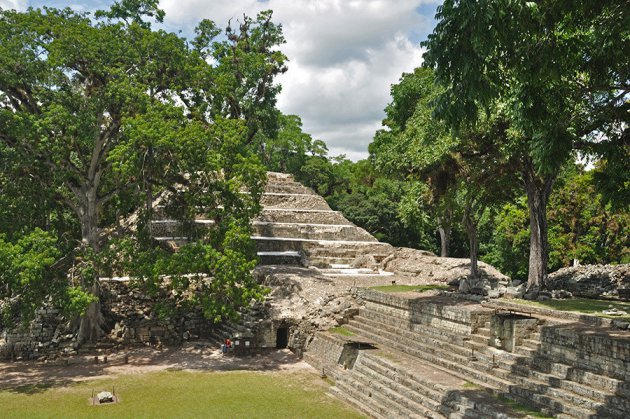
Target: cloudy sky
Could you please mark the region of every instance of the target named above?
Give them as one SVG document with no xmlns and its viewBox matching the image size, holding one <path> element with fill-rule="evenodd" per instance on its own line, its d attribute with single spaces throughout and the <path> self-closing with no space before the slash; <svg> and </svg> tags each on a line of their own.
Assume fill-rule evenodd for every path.
<svg viewBox="0 0 630 419">
<path fill-rule="evenodd" d="M 165 22 L 167 29 L 189 34 L 201 18 L 209 18 L 224 27 L 228 20 L 241 18 L 244 13 L 253 17 L 258 11 L 269 9 L 274 10 L 274 21 L 282 24 L 287 42 L 282 49 L 289 59 L 289 71 L 278 80 L 283 86 L 278 105 L 281 111 L 287 114 L 297 114 L 302 118 L 305 131 L 326 142 L 332 155 L 344 154 L 353 161 L 367 157 L 367 148 L 384 115 L 383 110 L 389 100 L 390 85 L 397 82 L 402 73 L 411 71 L 421 63 L 422 51 L 418 44 L 433 30 L 435 9 L 441 0 L 165 0 L 161 0 L 160 5 L 166 12 Z M 86 11 L 108 8 L 111 0 L 0 0 L 0 7 L 22 10 L 30 6 L 69 7 Z"/>
</svg>

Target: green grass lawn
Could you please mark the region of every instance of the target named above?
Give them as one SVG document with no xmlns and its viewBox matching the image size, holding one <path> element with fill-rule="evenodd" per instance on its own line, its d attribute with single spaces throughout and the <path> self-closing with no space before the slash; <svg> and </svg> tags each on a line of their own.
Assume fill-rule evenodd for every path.
<svg viewBox="0 0 630 419">
<path fill-rule="evenodd" d="M 626 316 L 612 316 L 603 314 L 602 310 L 608 310 L 611 306 L 617 309 L 630 313 L 630 302 L 604 300 L 600 300 L 581 298 L 575 298 L 573 299 L 554 299 L 543 301 L 511 300 L 509 301 L 516 303 L 564 311 L 576 312 L 603 317 L 630 320 L 630 315 Z"/>
<path fill-rule="evenodd" d="M 339 327 L 334 327 L 330 329 L 329 328 L 329 332 L 337 334 L 344 336 L 353 336 L 354 334 L 353 332 L 349 330 L 342 326 L 337 326 Z"/>
<path fill-rule="evenodd" d="M 52 387 L 37 385 L 0 390 L 0 417 L 9 418 L 233 418 L 357 418 L 364 417 L 326 394 L 330 384 L 322 380 L 316 373 L 298 372 L 289 373 L 231 372 L 200 372 L 164 371 L 87 381 L 76 384 Z M 121 401 L 117 404 L 90 406 L 88 401 L 93 391 L 112 390 L 113 385 Z"/>
<path fill-rule="evenodd" d="M 369 287 L 371 289 L 382 292 L 423 292 L 429 290 L 447 290 L 450 288 L 446 285 L 389 285 L 385 286 L 379 286 Z"/>
</svg>

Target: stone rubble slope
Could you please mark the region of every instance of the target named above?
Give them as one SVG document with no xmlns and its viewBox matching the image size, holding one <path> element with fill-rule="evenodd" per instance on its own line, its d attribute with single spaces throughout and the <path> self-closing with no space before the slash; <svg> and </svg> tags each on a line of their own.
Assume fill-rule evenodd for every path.
<svg viewBox="0 0 630 419">
<path fill-rule="evenodd" d="M 619 265 L 585 265 L 573 267 L 562 268 L 548 276 L 548 288 L 554 290 L 563 290 L 571 292 L 575 296 L 591 297 L 610 296 L 618 295 L 618 289 L 626 289 L 630 288 L 630 264 L 621 264 Z"/>
</svg>

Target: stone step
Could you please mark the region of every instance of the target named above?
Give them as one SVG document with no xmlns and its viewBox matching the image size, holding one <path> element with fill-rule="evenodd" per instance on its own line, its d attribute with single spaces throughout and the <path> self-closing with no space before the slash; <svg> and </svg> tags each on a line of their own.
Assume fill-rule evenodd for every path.
<svg viewBox="0 0 630 419">
<path fill-rule="evenodd" d="M 331 268 L 335 265 L 349 265 L 356 259 L 353 257 L 346 258 L 336 257 L 314 257 L 312 256 L 308 258 L 308 262 L 309 266 L 314 266 L 320 268 Z"/>
<path fill-rule="evenodd" d="M 510 374 L 502 374 L 491 367 L 487 355 L 481 359 L 482 354 L 476 353 L 479 361 L 472 361 L 461 355 L 461 351 L 454 345 L 449 346 L 432 339 L 426 339 L 422 343 L 405 336 L 398 335 L 394 332 L 378 329 L 374 322 L 365 326 L 359 325 L 353 320 L 346 327 L 357 334 L 379 341 L 386 340 L 392 345 L 405 352 L 426 359 L 465 377 L 495 388 L 509 396 L 517 398 L 526 403 L 531 398 L 534 407 L 548 410 L 555 413 L 566 413 L 576 417 L 588 417 L 593 413 L 595 405 L 587 404 L 589 410 L 574 405 L 577 395 L 525 379 L 521 380 L 521 387 L 512 386 Z M 549 394 L 538 394 L 542 390 Z M 465 367 L 466 363 L 471 367 Z M 427 345 L 428 340 L 431 344 Z"/>
<path fill-rule="evenodd" d="M 259 261 L 259 265 L 284 265 L 303 266 L 304 257 L 301 252 L 293 251 L 281 251 L 277 252 L 258 252 L 257 254 Z"/>
<path fill-rule="evenodd" d="M 555 377 L 537 371 L 533 369 L 528 370 L 522 370 L 497 368 L 494 374 L 500 374 L 520 385 L 526 386 L 531 389 L 537 392 L 547 394 L 559 400 L 563 400 L 572 405 L 591 411 L 596 411 L 600 413 L 606 412 L 606 417 L 615 418 L 625 418 L 630 410 L 630 400 L 622 397 L 571 381 L 558 379 Z"/>
<path fill-rule="evenodd" d="M 603 409 L 602 405 L 613 395 L 604 393 L 600 398 L 592 398 L 589 401 L 589 393 L 588 389 L 576 383 L 572 383 L 565 380 L 562 386 L 554 385 L 554 380 L 548 381 L 542 381 L 533 376 L 523 376 L 515 378 L 519 384 L 534 389 L 539 392 L 545 392 L 552 395 L 556 398 L 572 404 L 576 404 L 591 410 L 598 409 Z M 505 368 L 491 370 L 495 376 L 507 381 L 513 380 L 512 374 L 514 370 L 509 368 L 513 365 L 508 361 L 503 361 L 506 352 L 483 346 L 476 346 L 474 354 L 478 359 L 488 365 L 493 361 Z M 439 334 L 431 334 L 429 341 L 436 347 L 454 354 L 465 356 L 474 355 L 465 349 L 457 344 L 451 346 L 449 342 L 440 342 L 439 340 L 442 336 Z M 396 328 L 382 325 L 375 321 L 370 321 L 359 316 L 354 319 L 368 324 L 372 328 L 376 328 L 385 329 L 392 333 L 396 334 Z M 615 400 L 615 405 L 623 407 L 623 399 L 620 398 Z M 417 339 L 422 339 L 423 332 L 420 336 L 416 334 L 413 336 Z M 429 332 L 432 328 L 426 328 L 425 332 Z M 507 356 L 514 357 L 514 353 Z M 612 411 L 616 408 L 611 407 Z"/>
<path fill-rule="evenodd" d="M 259 236 L 251 236 L 256 243 L 258 251 L 303 251 L 309 259 L 312 257 L 324 257 L 353 258 L 361 254 L 378 254 L 387 252 L 392 246 L 383 243 L 368 241 L 319 240 L 288 238 L 265 237 Z"/>
<path fill-rule="evenodd" d="M 491 356 L 485 354 L 481 354 L 477 349 L 473 352 L 469 346 L 466 346 L 469 342 L 458 341 L 459 336 L 450 336 L 446 333 L 442 334 L 443 330 L 425 325 L 414 325 L 417 331 L 397 328 L 395 326 L 385 325 L 377 321 L 367 319 L 361 316 L 355 316 L 351 322 L 359 322 L 367 328 L 374 330 L 380 330 L 386 333 L 388 337 L 392 339 L 404 332 L 404 336 L 401 339 L 411 345 L 417 345 L 430 346 L 430 350 L 435 351 L 444 351 L 452 357 L 455 362 L 467 362 L 472 355 L 477 357 L 480 363 L 489 368 L 492 360 Z"/>
<path fill-rule="evenodd" d="M 254 235 L 264 237 L 301 238 L 305 239 L 324 240 L 375 241 L 375 239 L 365 230 L 353 225 L 343 224 L 315 224 L 293 223 L 283 223 L 259 221 L 254 221 L 253 224 Z"/>
<path fill-rule="evenodd" d="M 443 415 L 450 418 L 458 417 L 473 417 L 479 418 L 488 417 L 495 417 L 491 414 L 486 415 L 479 409 L 483 403 L 479 404 L 478 399 L 476 413 L 470 416 L 470 407 L 468 401 L 463 398 L 450 398 L 450 389 L 432 381 L 433 376 L 420 373 L 416 375 L 403 373 L 404 368 L 393 361 L 388 361 L 377 355 L 364 352 L 360 362 L 355 363 L 354 370 L 360 371 L 372 381 L 384 385 L 396 393 L 391 398 L 401 397 L 414 402 L 424 407 L 426 415 Z M 422 370 L 431 374 L 439 373 L 442 380 L 445 373 L 426 366 Z M 488 411 L 496 411 L 496 403 L 492 400 L 493 406 L 489 407 Z M 459 388 L 465 382 L 458 380 Z M 418 360 L 412 360 L 417 366 Z M 392 356 L 390 351 L 387 356 Z"/>
<path fill-rule="evenodd" d="M 405 398 L 400 403 L 411 402 L 406 407 L 414 408 L 418 411 L 427 410 L 447 417 L 457 410 L 452 407 L 442 404 L 443 394 L 436 391 L 415 381 L 405 380 L 395 374 L 391 375 L 391 371 L 386 369 L 380 363 L 372 361 L 371 357 L 364 356 L 361 362 L 356 362 L 352 373 L 360 372 L 366 376 L 371 382 L 378 382 L 397 394 L 390 397 L 394 398 L 398 396 Z"/>
<path fill-rule="evenodd" d="M 174 237 L 187 237 L 191 234 L 207 232 L 214 224 L 214 220 L 205 220 L 201 219 L 193 221 L 187 225 L 178 220 L 168 219 L 157 219 L 151 221 L 151 234 L 155 237 L 165 237 L 169 236 Z"/>
<path fill-rule="evenodd" d="M 480 345 L 488 345 L 490 338 L 489 336 L 477 334 L 478 333 L 474 333 L 470 335 L 470 341 Z"/>
<path fill-rule="evenodd" d="M 398 327 L 391 325 L 387 325 L 375 320 L 364 317 L 360 314 L 359 316 L 355 316 L 352 321 L 358 322 L 371 328 L 385 331 L 394 337 L 404 331 L 405 338 L 414 341 L 422 341 L 425 343 L 429 343 L 434 346 L 443 348 L 466 359 L 471 353 L 470 349 L 464 347 L 461 337 L 455 337 L 441 334 L 442 330 L 425 325 L 412 325 L 413 329 L 406 327 Z M 458 343 L 456 338 L 460 338 Z M 455 341 L 454 344 L 451 339 Z"/>
<path fill-rule="evenodd" d="M 295 182 L 294 178 L 295 177 L 291 174 L 280 172 L 272 172 L 270 171 L 266 173 L 267 179 L 267 184 L 272 183 L 290 183 Z"/>
<path fill-rule="evenodd" d="M 484 336 L 489 338 L 491 335 L 491 331 L 489 327 L 481 327 L 476 329 L 475 333 L 480 336 Z"/>
<path fill-rule="evenodd" d="M 338 277 L 342 276 L 363 277 L 370 276 L 368 277 L 381 276 L 393 276 L 395 273 L 379 270 L 375 270 L 364 268 L 352 268 L 348 267 L 340 268 L 336 268 L 320 268 L 320 271 L 323 276 L 327 276 Z"/>
<path fill-rule="evenodd" d="M 281 209 L 263 208 L 262 212 L 254 221 L 267 222 L 292 223 L 315 224 L 350 225 L 354 225 L 344 217 L 339 211 L 325 210 L 291 209 Z"/>
<path fill-rule="evenodd" d="M 508 370 L 500 377 L 509 380 L 510 376 L 510 371 L 515 371 L 519 368 L 522 370 L 532 371 L 531 375 L 539 381 L 537 385 L 545 384 L 552 387 L 556 387 L 593 400 L 600 403 L 605 403 L 614 404 L 618 408 L 625 407 L 626 398 L 614 396 L 609 392 L 604 390 L 614 388 L 618 393 L 620 389 L 619 382 L 616 380 L 607 387 L 602 387 L 604 391 L 593 390 L 591 386 L 568 380 L 563 377 L 552 376 L 535 370 L 538 363 L 534 362 L 526 366 L 515 364 L 519 360 L 528 360 L 536 354 L 536 351 L 527 348 L 521 352 L 528 356 L 524 357 L 519 353 L 511 353 L 486 346 L 475 341 L 488 338 L 484 336 L 474 340 L 477 335 L 471 335 L 472 342 L 466 342 L 465 346 L 470 347 L 474 344 L 475 352 L 476 356 L 488 363 L 496 362 L 500 366 Z M 374 312 L 363 310 L 361 316 L 374 314 Z M 430 335 L 434 338 L 443 338 L 439 333 Z M 394 319 L 389 322 L 390 325 L 400 321 Z M 458 353 L 462 354 L 461 350 L 457 348 L 452 349 Z M 457 340 L 451 339 L 446 340 L 457 344 Z M 569 400 L 575 396 L 567 395 Z M 499 370 L 495 370 L 495 374 L 499 374 Z M 378 324 L 373 324 L 374 327 L 379 327 Z"/>
<path fill-rule="evenodd" d="M 393 354 L 390 350 L 385 357 L 364 354 L 369 360 L 371 368 L 378 371 L 394 380 L 416 390 L 418 386 L 429 390 L 444 407 L 452 410 L 458 408 L 457 416 L 465 417 L 488 418 L 502 419 L 508 417 L 522 417 L 526 415 L 514 411 L 503 403 L 481 389 L 477 390 L 470 390 L 465 388 L 466 381 L 449 373 L 437 369 L 416 358 L 411 357 L 399 352 Z M 452 417 L 456 414 L 452 413 L 448 417 Z"/>
<path fill-rule="evenodd" d="M 538 394 L 529 388 L 520 388 L 513 385 L 511 381 L 495 376 L 487 363 L 474 361 L 431 345 L 414 341 L 405 337 L 380 330 L 376 330 L 371 326 L 364 329 L 356 326 L 352 321 L 345 327 L 359 335 L 381 342 L 385 341 L 392 347 L 412 355 L 426 360 L 468 380 L 511 398 L 514 398 L 535 408 L 557 413 L 562 412 L 581 418 L 589 416 L 592 412 L 578 407 L 567 405 L 550 396 Z"/>
<path fill-rule="evenodd" d="M 388 415 L 387 409 L 379 405 L 375 405 L 374 401 L 367 397 L 362 393 L 358 391 L 344 382 L 338 381 L 335 387 L 330 388 L 329 393 L 338 399 L 347 403 L 356 409 L 366 414 L 370 417 L 377 419 L 391 419 L 391 415 Z"/>
<path fill-rule="evenodd" d="M 285 209 L 299 209 L 322 210 L 330 211 L 331 210 L 324 198 L 318 195 L 306 194 L 295 194 L 273 193 L 263 193 L 260 203 L 266 209 L 272 208 Z"/>
<path fill-rule="evenodd" d="M 409 397 L 405 395 L 403 389 L 395 383 L 376 373 L 372 372 L 367 368 L 356 364 L 351 372 L 352 379 L 365 391 L 367 391 L 383 405 L 389 409 L 393 416 L 423 418 L 433 414 L 438 417 L 446 417 L 438 412 L 440 403 L 428 399 L 424 400 L 427 405 L 419 403 L 414 400 L 413 396 Z"/>
<path fill-rule="evenodd" d="M 304 194 L 317 195 L 312 189 L 305 186 L 297 182 L 290 182 L 284 181 L 282 182 L 271 182 L 267 183 L 265 187 L 264 192 L 269 193 L 294 194 Z"/>
<path fill-rule="evenodd" d="M 497 378 L 490 374 L 484 374 L 482 364 L 477 364 L 460 355 L 442 351 L 429 344 L 414 341 L 403 336 L 380 330 L 376 330 L 372 327 L 368 326 L 363 326 L 352 321 L 344 326 L 356 334 L 373 340 L 387 346 L 390 350 L 394 349 L 399 350 L 412 356 L 431 362 L 435 366 L 458 375 L 463 376 L 468 380 L 492 389 L 508 392 L 510 383 L 504 380 Z"/>
<path fill-rule="evenodd" d="M 602 402 L 609 400 L 614 394 L 618 395 L 621 399 L 630 400 L 630 384 L 620 380 L 580 369 L 579 365 L 573 366 L 551 361 L 541 352 L 529 353 L 529 356 L 524 356 L 517 353 L 512 353 L 489 347 L 479 353 L 486 356 L 495 353 L 497 365 L 513 374 L 530 375 L 553 386 L 560 387 Z"/>
<path fill-rule="evenodd" d="M 400 318 L 387 313 L 382 313 L 378 311 L 366 308 L 361 308 L 359 315 L 362 318 L 373 321 L 378 322 L 377 326 L 383 325 L 387 325 L 394 328 L 399 328 L 403 326 L 410 331 L 419 333 L 428 334 L 458 345 L 462 346 L 465 340 L 467 340 L 469 335 L 465 335 L 460 333 L 454 332 L 438 327 L 434 327 L 430 325 L 410 322 L 409 320 Z"/>
</svg>

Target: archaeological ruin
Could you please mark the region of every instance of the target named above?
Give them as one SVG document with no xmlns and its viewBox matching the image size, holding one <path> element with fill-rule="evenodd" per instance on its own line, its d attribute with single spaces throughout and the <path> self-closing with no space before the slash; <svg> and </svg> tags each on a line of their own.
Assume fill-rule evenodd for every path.
<svg viewBox="0 0 630 419">
<path fill-rule="evenodd" d="M 109 334 L 96 344 L 78 345 L 74 325 L 53 307 L 40 308 L 36 319 L 25 329 L 0 331 L 0 359 L 56 359 L 71 355 L 120 350 L 135 345 L 177 345 L 195 339 L 215 342 L 217 348 L 229 336 L 240 353 L 287 347 L 305 360 L 321 374 L 334 382 L 331 393 L 372 417 L 489 418 L 529 417 L 515 403 L 557 418 L 627 418 L 630 411 L 630 333 L 627 322 L 515 304 L 512 299 L 523 295 L 523 286 L 517 286 L 491 266 L 480 263 L 483 280 L 477 294 L 458 293 L 459 281 L 469 273 L 468 259 L 443 258 L 419 250 L 395 248 L 378 240 L 330 208 L 324 199 L 284 174 L 270 173 L 262 202 L 264 208 L 253 224 L 260 263 L 254 273 L 259 282 L 271 290 L 264 302 L 252 305 L 238 324 L 226 323 L 215 325 L 204 319 L 201 312 L 190 312 L 176 318 L 160 318 L 149 298 L 127 278 L 102 278 L 101 308 Z M 186 240 L 178 222 L 162 215 L 151 222 L 155 239 L 176 246 Z M 371 287 L 387 285 L 443 285 L 440 289 L 424 291 L 382 292 Z M 630 286 L 627 266 L 624 271 L 606 291 Z M 194 222 L 202 226 L 209 221 L 200 218 Z M 571 293 L 581 289 L 574 283 Z"/>
</svg>

